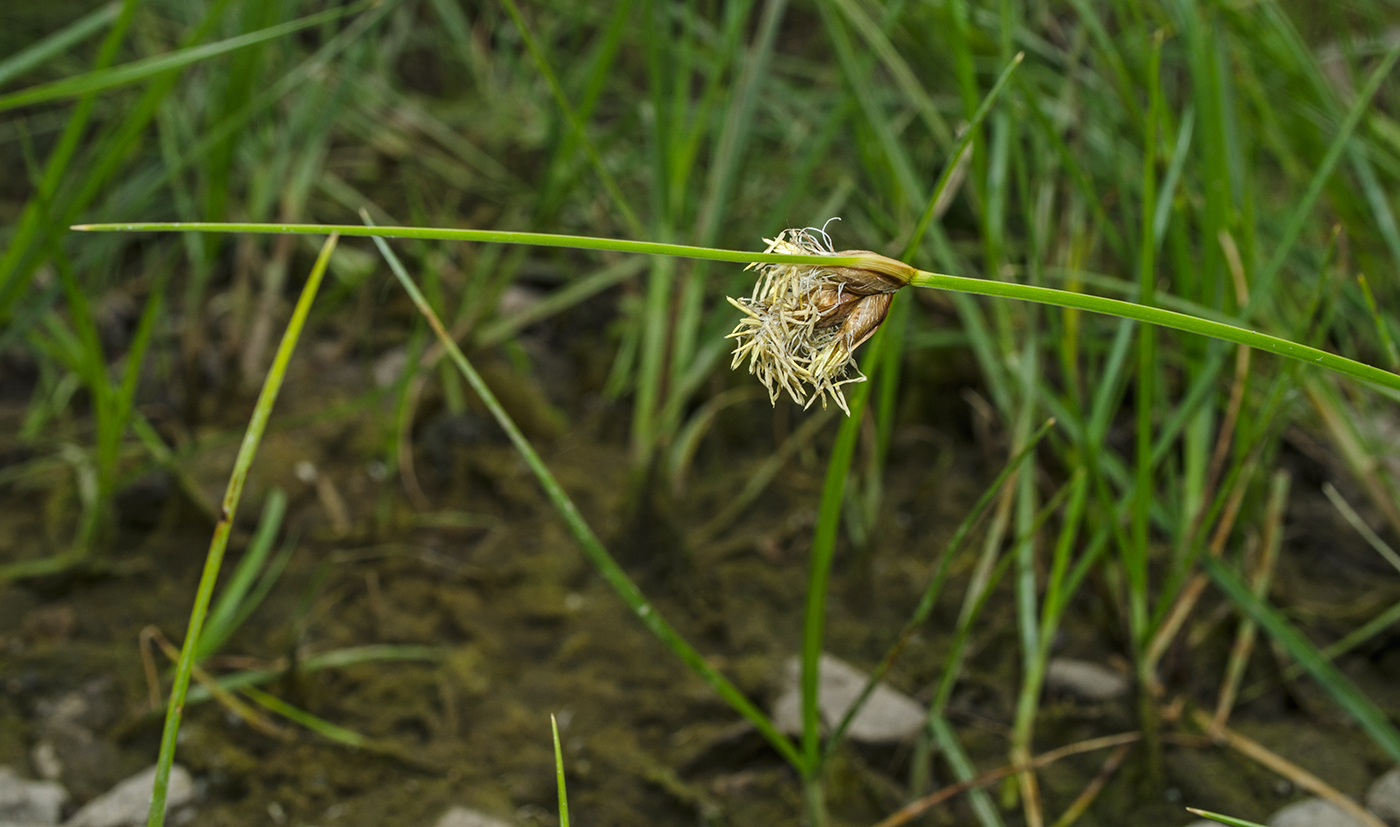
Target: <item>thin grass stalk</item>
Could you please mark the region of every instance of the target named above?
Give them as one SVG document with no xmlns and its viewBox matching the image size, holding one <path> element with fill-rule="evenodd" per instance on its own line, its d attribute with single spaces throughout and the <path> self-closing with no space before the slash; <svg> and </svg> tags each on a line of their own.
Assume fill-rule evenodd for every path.
<svg viewBox="0 0 1400 827">
<path fill-rule="evenodd" d="M 1187 811 L 1204 819 L 1213 821 L 1233 827 L 1266 827 L 1258 823 L 1192 807 L 1185 807 Z"/>
<path fill-rule="evenodd" d="M 1287 471 L 1279 470 L 1272 476 L 1264 521 L 1263 537 L 1260 543 L 1260 556 L 1250 584 L 1251 592 L 1262 601 L 1267 596 L 1283 535 L 1283 520 L 1287 505 L 1291 476 Z M 1253 650 L 1257 627 L 1252 619 L 1246 617 L 1241 619 L 1218 696 L 1217 705 L 1208 734 L 1217 741 L 1233 709 L 1241 681 Z"/>
<path fill-rule="evenodd" d="M 112 0 L 94 11 L 12 55 L 0 62 L 0 87 L 12 78 L 23 74 L 62 53 L 114 21 L 119 15 L 124 5 L 123 0 Z"/>
<path fill-rule="evenodd" d="M 1151 663 L 1143 655 L 1149 632 L 1148 620 L 1149 608 L 1149 520 L 1154 488 L 1151 458 L 1153 446 L 1154 387 L 1157 373 L 1157 329 L 1150 324 L 1139 327 L 1136 414 L 1136 494 L 1133 500 L 1131 543 L 1123 548 L 1123 565 L 1127 589 L 1129 626 L 1133 659 L 1137 675 L 1136 683 L 1139 724 L 1144 735 L 1149 775 L 1154 781 L 1161 777 L 1161 756 L 1154 693 L 1156 682 Z M 1154 305 L 1156 281 L 1154 214 L 1157 146 L 1162 106 L 1160 74 L 1164 34 L 1160 29 L 1154 37 L 1148 72 L 1149 105 L 1145 123 L 1144 158 L 1141 203 L 1142 219 L 1140 241 L 1139 300 L 1144 307 Z"/>
<path fill-rule="evenodd" d="M 1274 294 L 1273 287 L 1279 273 L 1306 225 L 1306 221 L 1333 172 L 1342 152 L 1349 143 L 1361 119 L 1369 109 L 1372 100 L 1400 54 L 1400 40 L 1386 54 L 1382 62 L 1372 73 L 1353 101 L 1322 159 L 1316 166 L 1304 194 L 1290 213 L 1283 232 L 1276 244 L 1274 255 L 1256 277 L 1249 302 L 1235 317 L 1240 324 L 1247 323 L 1253 312 Z M 1215 382 L 1225 363 L 1225 351 L 1215 347 L 1195 373 L 1187 398 L 1197 400 L 1191 407 L 1184 403 L 1181 413 L 1196 412 L 1198 424 L 1200 408 L 1194 407 L 1215 386 Z M 1216 238 L 1222 228 L 1211 225 L 1202 229 L 1205 237 Z M 1204 248 L 1206 257 L 1217 255 L 1218 245 L 1205 244 Z M 1380 382 L 1385 387 L 1396 390 L 1394 383 Z M 1400 401 L 1400 394 L 1387 394 L 1394 401 Z M 1224 152 L 1207 152 L 1208 159 Z M 1201 121 L 1204 126 L 1210 119 L 1202 115 Z M 1194 24 L 1200 23 L 1192 15 L 1189 20 Z M 1188 442 L 1193 429 L 1187 427 Z M 1185 268 L 1182 273 L 1192 272 L 1192 268 Z M 1202 297 L 1211 294 L 1197 291 Z M 1267 348 L 1249 345 L 1263 351 Z M 1196 453 L 1188 450 L 1188 458 Z M 1193 498 L 1188 490 L 1188 500 Z"/>
<path fill-rule="evenodd" d="M 1080 521 L 1085 510 L 1087 482 L 1083 465 L 1075 473 L 1069 487 L 1069 496 L 1059 536 L 1052 556 L 1050 576 L 1047 580 L 1036 637 L 1025 660 L 1021 689 L 1018 697 L 1010 753 L 1012 764 L 1023 764 L 1029 761 L 1033 746 L 1034 728 L 1051 651 L 1061 614 L 1070 597 L 1063 592 L 1071 548 L 1079 532 Z M 1043 820 L 1039 809 L 1032 807 L 1038 787 L 1030 769 L 1018 774 L 1028 822 Z"/>
<path fill-rule="evenodd" d="M 828 759 L 867 700 L 914 634 L 931 613 L 948 575 L 951 564 L 969 534 L 1022 461 L 1049 432 L 1056 420 L 1046 420 L 1017 453 L 1011 457 L 955 530 L 936 560 L 935 570 L 914 611 L 879 664 L 872 670 L 865 684 L 828 738 L 824 758 Z"/>
<path fill-rule="evenodd" d="M 1214 555 L 1206 555 L 1201 562 L 1208 575 L 1231 601 L 1285 648 L 1322 686 L 1328 693 L 1394 761 L 1400 762 L 1400 731 L 1379 708 L 1362 693 L 1351 680 L 1320 653 L 1281 613 L 1251 591 L 1247 583 L 1225 563 Z"/>
<path fill-rule="evenodd" d="M 1320 367 L 1375 386 L 1392 399 L 1400 400 L 1400 375 L 1320 349 L 1231 324 L 1131 302 L 1051 288 L 919 271 L 910 282 L 910 286 L 1022 301 L 1081 310 L 1138 321 L 1248 347 Z M 320 234 L 337 233 L 343 236 L 434 239 L 576 248 L 738 262 L 817 264 L 834 266 L 863 264 L 860 256 L 812 256 L 730 250 L 661 243 L 514 231 L 342 225 L 185 222 L 124 222 L 74 225 L 72 229 L 82 231 L 153 232 L 238 232 Z"/>
<path fill-rule="evenodd" d="M 556 717 L 551 713 L 551 725 L 557 783 L 558 801 L 558 813 L 560 827 L 569 827 L 569 816 L 567 800 L 566 783 L 561 746 Z"/>
<path fill-rule="evenodd" d="M 47 158 L 42 176 L 23 211 L 0 259 L 0 310 L 6 309 L 8 296 L 12 293 L 11 278 L 14 270 L 28 253 L 36 238 L 47 229 L 45 219 L 50 213 L 50 207 L 90 120 L 96 101 L 96 92 L 89 92 L 78 99 L 57 142 Z M 135 14 L 138 0 L 124 0 L 121 12 L 99 47 L 92 71 L 102 71 L 110 66 Z M 9 314 L 0 312 L 0 319 Z"/>
<path fill-rule="evenodd" d="M 752 723 L 770 744 L 800 772 L 804 766 L 803 758 L 790 740 L 776 729 L 771 720 L 722 674 L 707 662 L 699 652 L 664 620 L 607 550 L 535 450 L 500 404 L 496 397 L 459 348 L 397 257 L 383 240 L 375 236 L 375 242 L 397 279 L 435 333 L 450 358 L 499 424 L 536 477 L 546 495 L 589 560 L 608 584 L 651 632 L 737 712 Z M 371 226 L 360 229 L 373 231 L 380 228 Z"/>
<path fill-rule="evenodd" d="M 515 0 L 504 0 L 505 7 L 520 34 L 538 70 L 544 78 L 557 104 L 565 115 L 575 139 L 579 142 L 628 228 L 635 235 L 643 235 L 643 226 L 610 171 L 606 168 L 594 143 L 588 135 L 580 118 L 571 104 L 539 43 L 526 23 Z"/>
<path fill-rule="evenodd" d="M 262 389 L 235 461 L 199 584 L 187 631 L 181 649 L 162 735 L 147 824 L 151 827 L 163 827 L 170 772 L 173 764 L 178 733 L 197 651 L 217 579 L 245 482 L 285 376 L 292 355 L 338 240 L 338 235 L 332 233 L 324 244 L 296 305 Z"/>
<path fill-rule="evenodd" d="M 856 387 L 850 398 L 850 416 L 842 423 L 829 462 L 809 562 L 808 588 L 804 615 L 801 668 L 802 717 L 802 752 L 806 767 L 803 782 L 808 816 L 817 827 L 825 822 L 824 792 L 820 789 L 824 755 L 821 751 L 818 696 L 820 658 L 823 642 L 827 590 L 845 489 L 860 425 L 871 391 L 868 381 Z M 937 181 L 929 198 L 924 214 L 929 220 L 920 222 L 920 230 L 908 242 L 906 253 L 918 249 L 939 202 L 950 182 L 958 162 L 976 136 L 975 127 L 985 118 L 1019 61 L 1013 61 L 983 101 Z M 863 360 L 872 373 L 880 363 L 883 349 L 889 345 L 890 331 L 886 328 L 878 331 L 870 342 Z"/>
<path fill-rule="evenodd" d="M 829 580 L 846 486 L 861 422 L 871 393 L 871 384 L 867 382 L 857 386 L 849 397 L 850 416 L 843 420 L 832 449 L 823 486 L 809 559 L 807 591 L 802 636 L 800 687 L 801 697 L 803 796 L 809 827 L 824 827 L 826 823 L 825 797 L 822 778 L 823 764 L 820 743 L 820 711 L 819 706 L 820 660 L 822 652 Z M 878 364 L 887 339 L 887 330 L 881 329 L 870 339 L 862 362 L 872 370 Z"/>
<path fill-rule="evenodd" d="M 374 0 L 363 0 L 357 4 L 329 10 L 290 22 L 213 43 L 155 56 L 114 67 L 95 70 L 75 77 L 62 79 L 5 95 L 0 95 L 0 112 L 28 105 L 60 99 L 87 95 L 138 82 L 163 73 L 316 26 L 368 8 Z"/>
</svg>

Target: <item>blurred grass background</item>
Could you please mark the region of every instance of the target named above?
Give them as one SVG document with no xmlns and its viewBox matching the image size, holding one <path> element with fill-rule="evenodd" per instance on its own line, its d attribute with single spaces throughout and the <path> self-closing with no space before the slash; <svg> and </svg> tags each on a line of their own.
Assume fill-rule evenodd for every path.
<svg viewBox="0 0 1400 827">
<path fill-rule="evenodd" d="M 8 4 L 0 37 L 0 384 L 8 404 L 0 478 L 10 491 L 51 491 L 42 542 L 17 543 L 0 560 L 6 580 L 120 564 L 117 495 L 157 466 L 208 512 L 213 501 L 191 472 L 230 408 L 249 405 L 317 245 L 300 237 L 78 237 L 65 230 L 74 221 L 213 220 L 357 223 L 363 206 L 377 223 L 533 230 L 751 248 L 788 226 L 826 226 L 837 246 L 897 255 L 906 247 L 961 126 L 1014 54 L 1026 55 L 912 262 L 931 270 L 1107 294 L 1240 323 L 1391 369 L 1400 369 L 1399 84 L 1388 75 L 1400 37 L 1400 10 L 1392 3 L 1056 2 L 553 2 L 397 0 L 347 6 L 280 0 Z M 1162 663 L 1192 657 L 1182 631 L 1213 576 L 1251 617 L 1268 617 L 1268 582 L 1281 554 L 1322 568 L 1342 525 L 1393 563 L 1400 536 L 1400 408 L 1384 394 L 1238 348 L 1090 315 L 925 291 L 902 297 L 887 326 L 843 502 L 838 498 L 843 554 L 864 555 L 889 533 L 887 469 L 900 436 L 932 428 L 981 445 L 992 468 L 1017 453 L 1047 416 L 1058 425 L 1001 498 L 970 557 L 960 632 L 971 633 L 981 599 L 1005 570 L 1020 659 L 1008 757 L 1029 759 L 1045 671 L 1063 614 L 1087 580 L 1104 603 L 1102 637 L 1132 665 L 1148 741 L 1177 690 Z M 721 538 L 789 458 L 829 445 L 824 417 L 782 404 L 771 414 L 746 375 L 726 369 L 732 296 L 749 292 L 739 268 L 686 261 L 428 242 L 395 245 L 461 346 L 496 363 L 493 384 L 529 434 L 545 440 L 581 428 L 628 455 L 617 550 L 631 566 L 684 569 L 685 551 Z M 405 511 L 439 514 L 414 467 L 424 462 L 426 406 L 462 415 L 476 404 L 365 244 L 341 243 L 311 319 L 324 347 L 360 378 L 360 393 L 315 413 L 320 421 L 369 416 L 379 437 L 363 456 L 388 481 L 370 514 L 341 514 L 346 529 L 391 536 Z M 717 473 L 740 456 L 748 483 L 697 527 L 684 512 L 687 480 Z M 230 47 L 174 70 L 155 65 L 99 88 L 100 70 L 208 44 Z M 1397 760 L 1393 726 L 1350 704 L 1347 678 L 1329 672 L 1322 685 Z M 1380 563 L 1374 609 L 1354 625 L 1385 636 L 1396 571 Z M 1004 792 L 1005 818 L 1041 819 L 1034 778 Z M 1232 705 L 1253 646 L 1244 642 L 1220 676 L 1220 721 Z M 338 8 L 344 12 L 245 45 L 230 40 Z M 1324 480 L 1337 510 L 1290 510 L 1290 494 L 1311 504 Z M 936 719 L 960 671 L 955 646 L 934 703 Z M 1285 637 L 1303 661 L 1327 640 Z M 19 95 L 50 82 L 54 99 L 29 103 Z M 1003 817 L 987 797 L 975 809 L 985 824 Z"/>
</svg>

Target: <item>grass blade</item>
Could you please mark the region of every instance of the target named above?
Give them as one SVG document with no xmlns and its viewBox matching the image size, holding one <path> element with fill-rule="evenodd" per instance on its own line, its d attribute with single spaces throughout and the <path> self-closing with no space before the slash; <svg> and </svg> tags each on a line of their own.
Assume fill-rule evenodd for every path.
<svg viewBox="0 0 1400 827">
<path fill-rule="evenodd" d="M 167 71 L 180 68 L 243 48 L 268 41 L 331 21 L 368 7 L 368 1 L 356 5 L 333 9 L 294 21 L 214 43 L 181 50 L 44 84 L 0 97 L 0 112 L 38 103 L 88 94 L 138 82 Z"/>
<path fill-rule="evenodd" d="M 1234 827 L 1265 827 L 1256 823 L 1208 811 L 1195 808 L 1187 807 L 1186 810 L 1201 817 Z"/>
<path fill-rule="evenodd" d="M 1349 679 L 1329 661 L 1276 610 L 1254 594 L 1243 580 L 1225 564 L 1211 555 L 1203 555 L 1200 560 L 1210 576 L 1234 603 L 1286 649 L 1323 687 L 1332 697 L 1371 737 L 1393 760 L 1400 762 L 1400 732 L 1381 710 L 1365 697 Z"/>
<path fill-rule="evenodd" d="M 801 766 L 801 758 L 789 739 L 776 729 L 770 719 L 663 619 L 604 546 L 557 480 L 456 344 L 394 253 L 382 239 L 375 237 L 376 244 L 398 280 L 431 327 L 453 362 L 486 406 L 536 477 L 546 495 L 589 560 L 624 602 L 650 631 L 737 712 L 749 721 L 793 766 Z M 371 226 L 362 229 L 372 231 L 379 229 Z"/>
<path fill-rule="evenodd" d="M 324 244 L 291 317 L 271 368 L 266 377 L 250 422 L 236 458 L 198 588 L 188 628 L 177 665 L 175 680 L 165 720 L 147 824 L 151 827 L 162 827 L 165 817 L 165 805 L 180 723 L 194 665 L 195 655 L 245 482 L 285 376 L 288 365 L 339 237 L 333 233 Z"/>
<path fill-rule="evenodd" d="M 0 85 L 65 51 L 115 20 L 123 7 L 120 0 L 113 0 L 80 19 L 0 62 Z"/>
<path fill-rule="evenodd" d="M 551 723 L 556 771 L 557 780 L 559 821 L 560 827 L 569 827 L 569 822 L 565 775 L 557 723 L 555 716 L 551 713 Z"/>
<path fill-rule="evenodd" d="M 275 486 L 268 494 L 255 535 L 233 576 L 212 608 L 196 652 L 195 661 L 202 661 L 218 650 L 236 628 L 233 622 L 239 613 L 245 598 L 273 545 L 287 508 L 287 496 L 281 488 Z"/>
</svg>

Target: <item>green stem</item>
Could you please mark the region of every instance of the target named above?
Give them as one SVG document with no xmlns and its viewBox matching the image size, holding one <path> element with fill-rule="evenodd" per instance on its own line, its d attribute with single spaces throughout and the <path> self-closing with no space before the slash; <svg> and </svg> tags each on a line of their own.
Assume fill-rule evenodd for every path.
<svg viewBox="0 0 1400 827">
<path fill-rule="evenodd" d="M 822 782 L 822 771 L 817 769 L 802 775 L 802 788 L 804 808 L 806 815 L 805 827 L 825 827 L 828 822 L 824 786 Z"/>
<path fill-rule="evenodd" d="M 795 255 L 719 249 L 676 244 L 530 232 L 489 230 L 386 226 L 196 222 L 125 222 L 120 223 L 74 225 L 72 229 L 80 231 L 263 233 L 322 235 L 332 233 L 348 236 L 462 241 L 586 249 L 745 263 L 779 263 L 848 266 L 860 265 L 867 260 L 864 256 Z"/>
<path fill-rule="evenodd" d="M 788 255 L 603 238 L 513 231 L 341 225 L 182 222 L 131 222 L 73 226 L 79 231 L 170 232 L 236 232 L 314 234 L 470 241 L 614 251 L 746 263 L 783 263 L 857 267 L 868 260 L 861 256 Z M 1319 366 L 1400 394 L 1400 375 L 1335 354 L 1237 326 L 1119 300 L 1043 287 L 938 274 L 921 271 L 910 281 L 911 286 L 1026 301 L 1111 315 L 1226 341 Z M 1157 302 L 1168 303 L 1171 299 L 1158 295 Z"/>
<path fill-rule="evenodd" d="M 1400 392 L 1400 375 L 1315 348 L 1245 328 L 1200 318 L 1156 307 L 1151 307 L 1118 300 L 1043 287 L 937 274 L 922 271 L 909 283 L 913 286 L 1019 300 L 1110 315 L 1204 336 L 1250 347 L 1276 355 L 1320 366 L 1382 388 Z"/>
<path fill-rule="evenodd" d="M 242 491 L 285 375 L 291 357 L 337 242 L 338 236 L 332 233 L 323 246 L 289 322 L 273 363 L 268 373 L 234 464 L 199 584 L 187 632 L 181 649 L 162 736 L 148 819 L 148 827 L 162 827 L 165 816 L 165 805 L 180 723 L 198 646 Z"/>
</svg>

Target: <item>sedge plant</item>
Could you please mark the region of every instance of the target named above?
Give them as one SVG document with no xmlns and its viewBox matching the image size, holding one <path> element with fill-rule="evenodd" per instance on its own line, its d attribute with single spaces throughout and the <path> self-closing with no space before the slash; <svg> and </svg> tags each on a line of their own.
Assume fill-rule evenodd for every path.
<svg viewBox="0 0 1400 827">
<path fill-rule="evenodd" d="M 130 223 L 78 226 L 80 230 L 260 232 L 374 236 L 395 273 L 459 369 L 509 435 L 592 562 L 646 626 L 751 723 L 804 775 L 808 816 L 818 823 L 825 821 L 821 792 L 821 747 L 816 711 L 815 669 L 803 670 L 804 734 L 800 748 L 778 732 L 770 720 L 675 632 L 606 551 L 552 475 L 459 349 L 383 238 L 450 239 L 569 247 L 700 258 L 812 272 L 797 278 L 798 296 L 791 295 L 795 284 L 787 283 L 775 312 L 784 312 L 785 302 L 796 301 L 799 317 L 810 323 L 810 307 L 819 314 L 840 306 L 841 288 L 833 305 L 831 281 L 844 285 L 852 271 L 882 282 L 893 275 L 904 287 L 929 288 L 1000 297 L 1111 315 L 1240 344 L 1326 369 L 1400 394 L 1400 375 L 1313 347 L 1230 324 L 1130 302 L 1055 289 L 930 273 L 864 250 L 841 253 L 776 251 L 757 253 L 656 243 L 530 233 L 404 227 L 187 223 Z M 859 340 L 871 333 L 853 310 L 844 317 L 835 338 L 808 345 L 816 347 L 838 341 L 840 359 L 809 350 L 770 352 L 759 359 L 790 361 L 763 374 L 775 388 L 797 383 L 797 393 L 822 391 L 835 398 Z M 820 654 L 822 609 L 831 553 L 814 554 L 807 627 L 804 636 L 804 665 Z M 189 663 L 183 653 L 160 757 L 168 775 L 179 718 L 176 697 L 182 699 L 188 685 Z M 208 598 L 201 587 L 186 648 L 198 639 Z M 238 466 L 246 468 L 262 424 L 256 419 Z M 834 549 L 834 524 L 818 527 L 818 549 Z M 209 583 L 217 573 L 222 545 L 218 540 L 219 532 L 205 572 Z M 853 412 L 865 403 L 869 383 L 860 383 L 848 406 Z M 839 470 L 828 476 L 828 495 L 840 500 L 839 487 L 845 479 Z M 241 489 L 237 472 L 225 505 L 225 520 Z M 152 809 L 153 827 L 159 823 L 163 795 Z M 848 453 L 852 448 L 839 438 L 834 454 Z M 324 251 L 316 272 L 323 272 L 328 258 Z M 847 302 L 858 305 L 875 292 Z M 752 340 L 743 354 L 754 357 Z"/>
<path fill-rule="evenodd" d="M 800 348 L 749 349 L 743 357 L 786 393 L 846 405 L 820 507 L 804 631 L 804 731 L 796 745 L 758 725 L 763 713 L 739 703 L 692 649 L 662 638 L 764 732 L 803 775 L 814 822 L 821 814 L 821 761 L 839 738 L 823 738 L 815 711 L 815 676 L 828 578 L 843 521 L 851 537 L 879 504 L 880 454 L 888 449 L 903 353 L 932 335 L 910 300 L 925 287 L 950 301 L 985 382 L 990 408 L 1011 434 L 1005 457 L 1017 476 L 987 508 L 990 524 L 956 634 L 964 642 L 998 581 L 1013 583 L 1023 666 L 1012 761 L 1030 755 L 1040 683 L 1058 620 L 1087 571 L 1098 567 L 1121 598 L 1146 728 L 1151 723 L 1156 667 L 1204 588 L 1213 582 L 1286 648 L 1384 744 L 1386 731 L 1291 623 L 1236 574 L 1225 552 L 1233 530 L 1248 517 L 1253 480 L 1267 467 L 1298 386 L 1360 474 L 1373 452 L 1356 426 L 1367 403 L 1352 380 L 1367 382 L 1386 406 L 1398 397 L 1395 373 L 1365 364 L 1365 349 L 1329 323 L 1357 286 L 1336 287 L 1340 254 L 1316 262 L 1300 251 L 1305 230 L 1344 172 L 1360 183 L 1353 200 L 1369 209 L 1340 209 L 1349 231 L 1373 218 L 1385 247 L 1396 248 L 1384 183 L 1394 168 L 1383 119 L 1372 111 L 1395 56 L 1384 49 L 1371 75 L 1345 95 L 1318 72 L 1316 57 L 1273 2 L 1237 9 L 1181 2 L 1159 10 L 1134 2 L 1117 9 L 1072 2 L 1077 38 L 1064 47 L 1037 39 L 1029 11 L 1011 2 L 992 12 L 960 0 L 936 7 L 894 3 L 873 18 L 859 2 L 818 3 L 843 87 L 807 151 L 813 165 L 851 113 L 873 195 L 850 220 L 856 236 L 885 254 L 809 248 L 796 257 L 713 248 L 713 228 L 689 236 L 698 208 L 686 199 L 696 146 L 709 139 L 737 159 L 752 110 L 739 92 L 787 80 L 765 75 L 768 41 L 785 8 L 770 2 L 751 49 L 741 45 L 749 5 L 735 4 L 716 42 L 646 4 L 657 180 L 654 216 L 624 205 L 627 186 L 607 186 L 606 148 L 587 127 L 628 21 L 628 4 L 618 4 L 600 29 L 579 96 L 554 83 L 549 92 L 566 123 L 557 124 L 549 196 L 541 199 L 535 226 L 552 226 L 581 168 L 601 178 L 627 234 L 663 244 L 523 233 L 305 224 L 123 225 L 128 229 L 178 229 L 195 248 L 203 230 L 357 235 L 408 238 L 429 262 L 436 245 L 464 241 L 551 245 L 649 255 L 589 282 L 599 288 L 647 272 L 614 374 L 634 389 L 634 448 L 646 457 L 670 441 L 698 379 L 734 344 L 721 338 L 737 321 L 733 308 L 716 301 L 723 330 L 696 320 L 709 280 L 741 278 L 738 268 L 687 269 L 675 256 L 805 271 L 772 278 L 811 334 Z M 489 393 L 449 341 L 505 342 L 510 326 L 473 328 L 473 317 L 502 290 L 524 259 L 491 246 L 456 309 L 436 295 L 436 268 L 423 269 L 420 307 L 442 319 L 419 370 L 448 357 L 439 376 L 446 395 L 463 380 Z M 212 137 L 180 141 L 195 129 L 144 98 L 119 138 L 139 136 L 142 114 L 169 132 L 167 166 L 228 170 L 228 136 L 284 84 L 244 100 L 234 83 Z M 960 157 L 944 115 L 920 82 L 928 67 L 901 56 L 897 38 L 933 21 L 947 45 L 970 153 Z M 959 246 L 929 217 L 951 184 L 927 192 L 915 141 L 896 127 L 910 121 L 935 138 L 950 180 L 959 172 L 977 242 Z M 1280 233 L 1271 233 L 1246 157 L 1268 151 L 1303 197 L 1284 205 Z M 608 568 L 536 454 L 537 474 L 585 550 L 654 632 L 652 605 Z M 939 688 L 924 742 L 938 742 L 960 780 L 976 775 L 943 713 L 960 671 L 953 662 Z M 977 67 L 991 55 L 1004 66 L 1021 47 L 1032 53 L 994 117 L 976 117 L 985 100 Z M 1264 64 L 1279 68 L 1311 95 L 1307 117 L 1271 102 L 1259 74 Z M 431 4 L 472 72 L 482 65 L 460 10 L 448 1 Z M 1070 481 L 1047 503 L 1035 485 L 1035 444 L 1048 446 Z M 847 291 L 851 272 L 879 274 L 897 252 L 904 283 L 863 295 Z M 1115 134 L 1113 152 L 1090 152 L 1064 120 L 1066 110 Z M 455 143 L 476 187 L 503 187 L 509 176 Z M 1105 445 L 1127 399 L 1134 405 L 1132 449 L 1122 456 Z M 710 166 L 716 195 L 699 207 L 717 227 L 731 170 L 727 161 Z M 714 73 L 713 87 L 693 110 L 689 105 L 688 58 Z M 315 186 L 343 207 L 365 203 L 345 181 L 328 172 Z M 1023 799 L 1028 823 L 1040 818 L 1033 775 L 1022 772 L 1006 794 Z M 52 221 L 51 234 L 89 208 L 85 183 Z M 1038 551 L 1036 533 L 1051 505 L 1060 516 L 1047 561 Z M 218 192 L 178 209 L 183 218 L 222 216 Z M 868 464 L 853 462 L 865 416 L 874 418 L 876 437 Z M 381 98 L 409 113 L 413 102 L 356 80 L 355 99 Z M 1263 379 L 1256 367 L 1264 352 L 1291 358 L 1293 367 Z M 666 47 L 673 28 L 724 59 Z M 45 249 L 37 238 L 25 241 L 20 276 L 39 263 Z M 549 42 L 527 44 L 531 62 L 549 78 Z M 103 204 L 102 216 L 142 214 L 150 204 Z M 1389 324 L 1381 297 L 1367 313 L 1380 339 Z M 1366 493 L 1383 504 L 1389 482 L 1371 470 Z M 990 797 L 974 805 L 984 825 L 1000 819 Z M 148 93 L 168 93 L 174 72 L 152 75 Z M 533 41 L 528 21 L 512 5 L 509 23 Z M 894 78 L 899 97 L 881 94 L 877 70 Z M 1090 272 L 1106 258 L 1129 279 Z M 866 517 L 846 506 L 854 490 L 868 502 Z M 717 108 L 727 112 L 719 135 L 705 134 Z M 737 76 L 728 108 L 723 74 L 731 64 Z M 1100 341 L 1091 314 L 1114 316 Z M 748 286 L 727 291 L 740 302 L 759 302 Z M 386 2 L 357 17 L 357 27 L 390 7 Z M 330 284 L 324 300 L 337 301 L 349 288 Z M 1121 193 L 1124 220 L 1103 193 Z M 1036 431 L 1047 414 L 1058 421 L 1048 434 Z M 1088 84 L 1073 68 L 1098 66 Z M 778 200 L 789 204 L 801 197 L 799 184 Z M 27 280 L 14 275 L 5 302 Z M 785 309 L 752 304 L 758 316 Z M 1183 332 L 1179 346 L 1159 328 Z M 1392 270 L 1371 259 L 1368 274 Z M 433 223 L 414 209 L 410 223 Z"/>
</svg>

